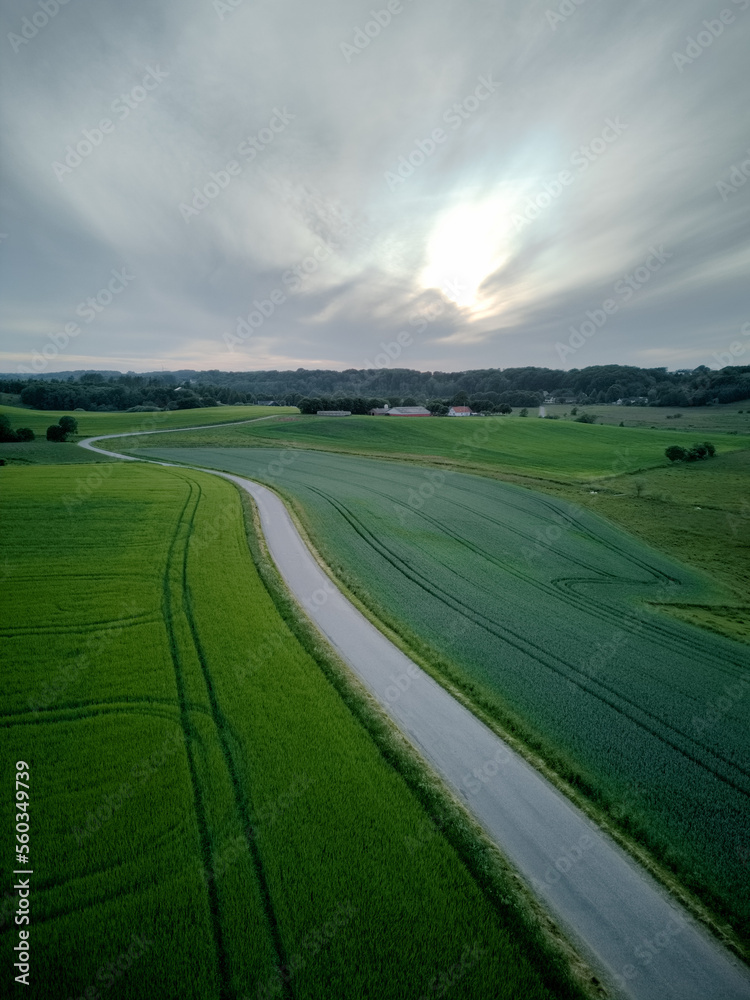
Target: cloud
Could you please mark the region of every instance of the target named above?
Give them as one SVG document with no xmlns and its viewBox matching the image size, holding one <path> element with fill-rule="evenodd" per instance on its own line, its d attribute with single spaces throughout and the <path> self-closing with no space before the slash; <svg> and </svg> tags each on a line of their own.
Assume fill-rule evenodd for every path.
<svg viewBox="0 0 750 1000">
<path fill-rule="evenodd" d="M 606 5 L 524 4 L 407 0 L 360 11 L 340 0 L 319 5 L 165 0 L 122 7 L 105 0 L 94 5 L 68 3 L 21 45 L 22 15 L 6 14 L 0 121 L 6 145 L 0 224 L 6 278 L 0 287 L 5 366 L 11 370 L 74 317 L 77 304 L 102 288 L 112 268 L 130 267 L 137 278 L 76 344 L 75 366 L 110 367 L 127 357 L 138 371 L 157 366 L 234 367 L 358 367 L 405 328 L 416 332 L 403 364 L 427 369 L 560 363 L 554 345 L 659 244 L 668 248 L 672 259 L 576 356 L 576 365 L 610 362 L 685 365 L 724 346 L 728 332 L 746 323 L 747 217 L 750 183 L 723 199 L 716 185 L 746 158 L 750 137 L 737 129 L 745 118 L 750 2 L 731 0 L 733 19 L 720 30 L 698 0 Z M 223 336 L 276 288 L 286 299 L 230 356 Z M 688 64 L 679 58 L 704 31 L 713 24 L 713 37 Z M 441 303 L 441 313 L 420 329 L 425 303 Z M 61 352 L 53 366 L 64 371 L 74 357 Z M 284 277 L 302 268 L 298 288 Z"/>
</svg>

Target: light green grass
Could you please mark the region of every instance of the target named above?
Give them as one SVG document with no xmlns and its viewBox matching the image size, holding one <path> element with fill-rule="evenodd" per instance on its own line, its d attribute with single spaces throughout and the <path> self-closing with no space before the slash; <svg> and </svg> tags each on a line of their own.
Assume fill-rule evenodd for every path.
<svg viewBox="0 0 750 1000">
<path fill-rule="evenodd" d="M 459 419 L 375 417 L 325 418 L 300 416 L 261 424 L 139 439 L 138 447 L 291 447 L 383 457 L 408 458 L 481 471 L 503 470 L 534 476 L 580 482 L 668 464 L 663 451 L 678 438 L 673 432 L 579 424 L 574 422 L 499 417 Z M 711 439 L 720 453 L 748 446 L 744 438 L 712 433 Z M 124 441 L 121 446 L 130 450 L 134 445 Z"/>
<path fill-rule="evenodd" d="M 129 947 L 135 931 L 154 943 L 117 981 L 118 997 L 229 999 L 278 994 L 277 964 L 292 966 L 291 993 L 297 998 L 361 997 L 420 998 L 437 976 L 448 975 L 453 997 L 546 998 L 576 996 L 514 909 L 500 899 L 491 904 L 462 860 L 317 663 L 285 623 L 249 556 L 239 495 L 232 485 L 204 474 L 123 463 L 100 468 L 101 481 L 80 504 L 64 504 L 90 467 L 2 468 L 5 698 L 0 728 L 4 759 L 30 761 L 34 874 L 33 970 L 38 995 L 72 997 L 100 985 L 97 974 Z M 16 940 L 12 926 L 4 926 L 0 945 L 7 969 Z M 4 829 L 12 826 L 7 795 L 0 810 Z"/>
<path fill-rule="evenodd" d="M 192 449 L 189 461 L 251 476 L 276 486 L 292 500 L 307 530 L 335 574 L 446 680 L 458 686 L 506 729 L 519 736 L 714 907 L 747 931 L 750 878 L 738 865 L 750 800 L 750 659 L 746 648 L 649 611 L 650 602 L 700 604 L 712 599 L 711 581 L 673 562 L 581 508 L 487 478 L 445 473 L 404 464 L 309 452 L 289 453 L 287 464 L 275 471 L 264 449 Z M 150 454 L 183 461 L 185 449 L 161 449 Z"/>
<path fill-rule="evenodd" d="M 5 405 L 0 405 L 0 413 L 8 416 L 14 429 L 20 426 L 30 427 L 38 435 L 44 436 L 49 425 L 57 423 L 62 415 L 74 416 L 79 425 L 78 438 L 111 433 L 122 433 L 152 429 L 164 429 L 226 423 L 241 420 L 249 420 L 264 416 L 273 416 L 289 413 L 299 413 L 294 407 L 224 406 L 180 410 L 130 413 L 126 412 L 83 412 L 66 410 L 58 411 L 45 411 Z"/>
</svg>

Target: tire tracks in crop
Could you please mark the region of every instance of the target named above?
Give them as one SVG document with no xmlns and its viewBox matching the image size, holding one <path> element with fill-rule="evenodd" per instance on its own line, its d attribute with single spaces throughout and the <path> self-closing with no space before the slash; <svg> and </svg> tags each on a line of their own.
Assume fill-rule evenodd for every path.
<svg viewBox="0 0 750 1000">
<path fill-rule="evenodd" d="M 183 733 L 199 837 L 200 851 L 204 870 L 212 870 L 212 851 L 204 797 L 197 770 L 194 745 L 199 739 L 192 723 L 186 697 L 183 665 L 174 625 L 175 612 L 173 605 L 171 571 L 175 557 L 179 558 L 178 547 L 183 530 L 183 522 L 193 497 L 193 489 L 188 481 L 188 494 L 177 521 L 176 527 L 169 546 L 165 567 L 163 582 L 164 621 L 173 665 L 180 712 L 180 721 Z M 220 997 L 227 997 L 228 963 L 220 920 L 217 888 L 214 880 L 208 880 L 206 884 L 216 969 L 220 984 Z"/>
<path fill-rule="evenodd" d="M 488 632 L 568 681 L 620 714 L 693 763 L 744 796 L 750 798 L 750 791 L 674 741 L 680 739 L 704 752 L 707 757 L 719 761 L 728 768 L 746 778 L 750 777 L 739 765 L 700 743 L 605 683 L 587 675 L 561 657 L 551 654 L 536 643 L 502 624 L 494 621 L 482 613 L 475 611 L 453 594 L 436 584 L 413 566 L 406 567 L 403 561 L 384 543 L 378 539 L 344 504 L 313 487 L 306 487 L 332 505 L 363 540 L 400 573 L 410 579 L 429 594 Z M 612 698 L 625 702 L 631 709 L 652 721 L 651 725 L 616 703 Z M 654 728 L 654 724 L 673 734 L 672 738 Z M 609 693 L 609 697 L 592 688 L 591 683 Z"/>
<path fill-rule="evenodd" d="M 603 622 L 614 625 L 631 636 L 638 637 L 647 623 L 650 642 L 672 653 L 695 653 L 695 642 L 689 640 L 666 622 L 662 622 L 655 616 L 648 618 L 593 603 L 584 596 L 576 593 L 567 585 L 568 581 L 601 585 L 622 583 L 656 587 L 660 572 L 642 561 L 637 560 L 655 579 L 650 581 L 633 578 L 618 577 L 590 565 L 578 557 L 569 554 L 550 543 L 545 543 L 546 549 L 566 561 L 571 562 L 598 575 L 594 578 L 558 578 L 546 583 L 532 576 L 510 562 L 499 559 L 455 531 L 447 524 L 379 490 L 370 489 L 370 492 L 410 511 L 482 558 L 541 592 L 558 600 Z M 731 660 L 720 658 L 703 644 L 701 649 L 705 660 L 710 661 L 715 671 L 735 681 L 746 673 L 746 666 Z M 473 514 L 536 544 L 538 539 L 507 522 L 491 516 L 485 512 L 470 508 Z M 616 554 L 630 558 L 627 552 L 601 538 L 576 519 L 569 517 L 571 524 L 579 526 L 584 536 L 603 545 Z M 665 679 L 661 682 L 671 691 L 701 707 L 704 702 Z M 479 587 L 489 596 L 494 596 L 490 590 L 454 569 L 455 574 L 475 587 Z M 528 515 L 529 511 L 519 505 L 507 504 Z M 543 505 L 555 511 L 554 503 L 544 500 Z M 475 498 L 470 490 L 461 487 L 462 491 Z M 662 581 L 675 579 L 662 574 Z"/>
<path fill-rule="evenodd" d="M 200 667 L 210 707 L 210 711 L 225 766 L 232 785 L 235 810 L 242 823 L 244 839 L 248 846 L 259 888 L 263 907 L 279 968 L 287 966 L 287 959 L 273 905 L 271 893 L 251 819 L 248 801 L 238 774 L 238 769 L 232 745 L 238 743 L 219 705 L 203 647 L 195 620 L 188 576 L 189 541 L 193 532 L 195 517 L 202 494 L 201 483 L 175 472 L 176 477 L 187 481 L 192 492 L 193 486 L 197 491 L 197 496 L 191 512 L 188 535 L 182 553 L 181 580 L 182 608 L 189 626 L 192 642 Z M 290 983 L 281 980 L 282 996 L 291 1000 L 293 995 Z"/>
<path fill-rule="evenodd" d="M 559 578 L 564 587 L 558 588 L 558 580 L 544 583 L 510 563 L 499 560 L 454 531 L 446 524 L 380 491 L 371 491 L 421 517 L 455 540 L 519 579 L 549 595 L 555 595 L 571 606 L 605 622 L 612 623 L 632 635 L 641 634 L 644 620 L 635 615 L 623 614 L 612 608 L 596 605 L 563 585 L 570 578 Z M 680 583 L 675 578 L 659 570 L 594 532 L 579 519 L 555 507 L 552 501 L 541 499 L 537 503 L 567 520 L 569 527 L 578 529 L 583 535 L 618 556 L 636 565 L 653 577 L 652 581 L 615 576 L 558 547 L 548 540 L 544 544 L 545 549 L 563 560 L 577 565 L 598 575 L 593 582 L 599 585 L 607 582 L 606 577 L 610 577 L 612 582 L 653 586 L 669 582 Z M 653 642 L 674 653 L 678 647 L 693 654 L 696 645 L 668 624 L 655 618 L 648 621 L 650 635 Z M 743 665 L 720 658 L 710 650 L 703 648 L 703 654 L 719 672 L 732 679 L 739 677 L 746 669 Z M 539 539 L 524 530 L 485 512 L 470 508 L 473 514 L 538 546 Z M 477 495 L 467 488 L 452 482 L 451 487 L 475 499 Z M 521 505 L 508 502 L 507 506 L 528 515 L 529 511 Z M 736 669 L 728 669 L 728 662 Z"/>
</svg>

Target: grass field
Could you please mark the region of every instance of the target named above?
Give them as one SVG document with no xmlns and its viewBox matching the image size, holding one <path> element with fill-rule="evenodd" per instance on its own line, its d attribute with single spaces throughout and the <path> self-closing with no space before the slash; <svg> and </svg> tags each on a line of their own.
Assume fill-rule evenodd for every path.
<svg viewBox="0 0 750 1000">
<path fill-rule="evenodd" d="M 198 473 L 122 463 L 100 467 L 101 481 L 78 506 L 62 502 L 91 467 L 7 467 L 0 470 L 2 489 L 5 698 L 0 730 L 4 759 L 29 761 L 32 882 L 32 996 L 73 997 L 99 995 L 202 1000 L 267 996 L 306 998 L 420 998 L 425 996 L 547 998 L 577 995 L 552 969 L 539 942 L 530 940 L 515 909 L 500 900 L 493 905 L 397 771 L 386 760 L 323 670 L 287 626 L 248 553 L 239 495 L 229 483 Z M 8 970 L 16 935 L 6 894 L 0 947 Z M 11 798 L 5 795 L 0 809 L 4 830 L 12 829 Z"/>
<path fill-rule="evenodd" d="M 671 408 L 667 407 L 594 405 L 577 406 L 578 415 L 585 412 L 596 416 L 599 423 L 618 426 L 621 422 L 627 427 L 632 427 L 668 429 L 689 432 L 736 432 L 750 434 L 750 400 L 742 400 L 734 403 L 700 407 Z M 545 406 L 546 415 L 573 420 L 571 414 L 574 404 Z"/>
<path fill-rule="evenodd" d="M 122 433 L 152 429 L 188 428 L 203 425 L 228 423 L 233 421 L 254 419 L 259 417 L 298 413 L 295 407 L 221 406 L 181 410 L 131 413 L 125 412 L 45 411 L 5 405 L 0 405 L 0 413 L 8 416 L 14 429 L 20 426 L 30 427 L 38 435 L 44 435 L 48 426 L 57 422 L 62 415 L 72 415 L 78 420 L 78 438 L 111 433 Z"/>
<path fill-rule="evenodd" d="M 435 670 L 457 686 L 508 730 L 517 734 L 595 801 L 745 933 L 750 925 L 750 872 L 742 864 L 750 828 L 750 659 L 747 648 L 653 613 L 643 604 L 700 603 L 711 599 L 711 580 L 691 572 L 577 506 L 487 478 L 316 452 L 288 452 L 276 470 L 266 449 L 195 449 L 189 452 L 189 461 L 248 475 L 275 486 L 293 500 L 304 525 L 335 574 Z M 185 449 L 160 449 L 147 453 L 184 461 Z"/>
<path fill-rule="evenodd" d="M 461 419 L 428 419 L 353 417 L 343 419 L 300 416 L 259 424 L 140 439 L 141 447 L 250 447 L 259 446 L 309 448 L 379 457 L 405 458 L 482 471 L 504 470 L 537 477 L 556 477 L 572 482 L 586 482 L 627 472 L 667 465 L 664 449 L 683 437 L 670 430 L 629 429 L 555 421 L 501 417 Z M 715 433 L 710 436 L 719 453 L 748 447 L 745 437 Z"/>
<path fill-rule="evenodd" d="M 673 614 L 731 637 L 750 641 L 750 506 L 747 489 L 750 455 L 745 436 L 710 433 L 720 455 L 709 462 L 671 465 L 664 456 L 664 446 L 677 440 L 675 433 L 580 424 L 574 422 L 490 418 L 392 421 L 387 418 L 337 419 L 290 417 L 257 425 L 143 438 L 138 443 L 143 447 L 236 447 L 247 446 L 325 448 L 340 452 L 401 458 L 411 462 L 478 473 L 534 487 L 556 498 L 570 500 L 598 511 L 653 546 L 711 576 L 724 592 L 716 591 L 711 601 L 670 610 Z M 727 423 L 732 417 L 725 406 L 702 408 Z M 132 442 L 121 442 L 120 446 L 130 451 Z"/>
</svg>

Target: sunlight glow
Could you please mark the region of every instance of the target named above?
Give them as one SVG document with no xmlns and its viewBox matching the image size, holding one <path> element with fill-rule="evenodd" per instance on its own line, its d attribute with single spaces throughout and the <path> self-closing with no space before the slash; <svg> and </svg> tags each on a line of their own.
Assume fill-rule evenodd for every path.
<svg viewBox="0 0 750 1000">
<path fill-rule="evenodd" d="M 420 283 L 426 288 L 439 288 L 446 298 L 473 312 L 481 311 L 482 304 L 479 289 L 483 281 L 508 259 L 512 251 L 511 242 L 514 234 L 511 219 L 512 201 L 506 194 L 472 202 L 464 201 L 449 210 L 441 216 L 429 238 L 426 250 L 427 263 L 420 276 Z"/>
</svg>

